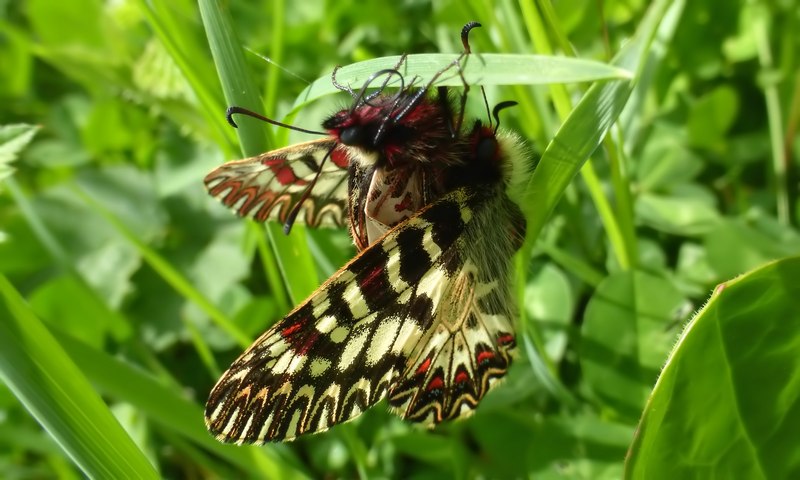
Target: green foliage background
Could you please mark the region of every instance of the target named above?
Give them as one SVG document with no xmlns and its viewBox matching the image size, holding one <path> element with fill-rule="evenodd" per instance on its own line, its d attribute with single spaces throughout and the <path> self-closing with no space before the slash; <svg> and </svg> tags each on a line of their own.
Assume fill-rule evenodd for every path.
<svg viewBox="0 0 800 480">
<path fill-rule="evenodd" d="M 800 277 L 798 218 L 796 125 L 800 114 L 799 36 L 800 9 L 793 0 L 607 1 L 283 2 L 27 0 L 0 3 L 0 234 L 0 468 L 1 478 L 303 478 L 709 478 L 789 478 L 800 475 L 796 426 L 800 424 Z M 296 141 L 295 135 L 246 121 L 238 132 L 225 124 L 223 110 L 232 101 L 312 129 L 348 98 L 328 96 L 296 108 L 306 83 L 327 76 L 333 67 L 400 53 L 460 52 L 458 31 L 470 19 L 485 25 L 471 36 L 475 52 L 558 55 L 609 62 L 629 70 L 633 77 L 588 84 L 487 85 L 490 103 L 514 98 L 521 106 L 504 111 L 504 126 L 520 132 L 540 160 L 525 206 L 533 233 L 517 258 L 520 356 L 504 384 L 487 397 L 473 417 L 424 432 L 375 407 L 351 423 L 287 444 L 240 448 L 216 443 L 202 427 L 202 404 L 215 379 L 254 337 L 281 317 L 355 253 L 345 232 L 294 230 L 291 236 L 237 219 L 203 192 L 202 177 L 218 163 Z M 471 116 L 485 115 L 475 94 Z"/>
</svg>

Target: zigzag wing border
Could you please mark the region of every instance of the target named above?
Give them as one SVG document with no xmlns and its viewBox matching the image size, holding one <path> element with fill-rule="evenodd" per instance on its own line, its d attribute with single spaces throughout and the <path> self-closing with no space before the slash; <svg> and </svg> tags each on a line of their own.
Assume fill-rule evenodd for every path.
<svg viewBox="0 0 800 480">
<path fill-rule="evenodd" d="M 347 152 L 332 136 L 275 150 L 250 158 L 228 162 L 212 170 L 203 180 L 210 195 L 218 199 L 238 215 L 261 222 L 272 220 L 284 223 L 295 203 L 301 201 L 304 192 L 322 165 L 322 171 L 310 195 L 304 200 L 298 220 L 311 227 L 324 226 L 342 227 L 346 224 L 348 197 L 347 186 L 349 161 Z M 331 155 L 323 164 L 323 157 Z"/>
</svg>

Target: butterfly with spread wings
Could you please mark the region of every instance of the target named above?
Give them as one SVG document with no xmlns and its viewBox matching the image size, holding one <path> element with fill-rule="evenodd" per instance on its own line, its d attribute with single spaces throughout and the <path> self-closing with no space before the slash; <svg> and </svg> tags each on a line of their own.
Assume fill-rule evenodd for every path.
<svg viewBox="0 0 800 480">
<path fill-rule="evenodd" d="M 206 406 L 206 425 L 219 440 L 238 444 L 290 440 L 304 433 L 318 432 L 351 419 L 384 398 L 400 417 L 428 425 L 468 415 L 509 367 L 515 345 L 513 323 L 516 313 L 510 286 L 510 260 L 523 241 L 526 221 L 515 201 L 528 168 L 523 145 L 515 135 L 477 121 L 462 130 L 464 97 L 458 114 L 445 88 L 432 89 L 433 80 L 421 87 L 401 86 L 395 94 L 366 93 L 371 82 L 383 75 L 403 78 L 395 68 L 375 73 L 358 93 L 342 86 L 355 97 L 352 106 L 331 116 L 322 124 L 330 136 L 220 166 L 204 179 L 209 192 L 242 216 L 285 222 L 286 230 L 298 219 L 310 226 L 348 225 L 359 253 L 281 321 L 265 332 L 234 362 L 213 388 Z M 466 52 L 453 63 L 456 69 L 469 49 L 466 35 L 477 23 L 469 23 L 461 33 Z M 498 111 L 513 102 L 503 103 L 493 109 L 496 120 Z"/>
</svg>

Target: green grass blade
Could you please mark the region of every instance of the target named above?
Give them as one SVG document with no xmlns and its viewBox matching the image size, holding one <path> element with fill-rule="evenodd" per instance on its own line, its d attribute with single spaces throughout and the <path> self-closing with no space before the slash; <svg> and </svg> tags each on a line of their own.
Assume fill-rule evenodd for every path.
<svg viewBox="0 0 800 480">
<path fill-rule="evenodd" d="M 138 0 L 138 4 L 141 11 L 156 35 L 181 71 L 194 92 L 202 108 L 201 111 L 212 128 L 211 132 L 220 144 L 225 143 L 226 151 L 232 140 L 232 136 L 223 117 L 217 113 L 224 109 L 218 97 L 214 95 L 212 88 L 217 85 L 209 85 L 209 76 L 204 74 L 197 58 L 202 56 L 199 48 L 192 48 L 192 33 L 172 17 L 169 7 L 160 2 L 148 2 L 144 0 Z"/>
<path fill-rule="evenodd" d="M 47 329 L 33 313 L 16 290 L 4 276 L 0 276 L 0 375 L 19 400 L 44 427 L 85 474 L 91 478 L 159 478 L 151 464 L 110 412 L 81 371 L 71 360 Z"/>
<path fill-rule="evenodd" d="M 755 34 L 758 51 L 758 57 L 762 70 L 763 80 L 762 85 L 766 102 L 772 158 L 772 166 L 774 178 L 776 211 L 778 219 L 786 225 L 791 225 L 791 198 L 789 192 L 789 175 L 786 167 L 792 163 L 787 156 L 789 149 L 785 147 L 786 143 L 783 131 L 784 125 L 781 101 L 777 82 L 768 80 L 772 71 L 776 70 L 769 35 L 771 24 L 765 5 L 758 5 L 756 12 L 758 20 L 755 27 Z"/>
<path fill-rule="evenodd" d="M 525 189 L 518 199 L 527 219 L 526 242 L 520 253 L 520 258 L 530 258 L 533 246 L 547 220 L 569 184 L 583 167 L 586 181 L 617 258 L 624 261 L 629 250 L 626 246 L 612 211 L 593 168 L 585 163 L 597 148 L 622 111 L 633 88 L 632 80 L 622 79 L 593 84 L 576 107 L 571 112 L 545 150 Z M 643 21 L 637 34 L 616 56 L 613 63 L 620 68 L 637 72 L 649 53 L 648 47 L 654 36 L 670 0 L 662 0 L 651 5 L 648 20 Z M 540 334 L 534 330 L 531 322 L 522 321 L 523 331 L 529 326 L 528 334 L 535 347 L 531 352 L 540 352 L 541 362 L 548 364 Z M 550 373 L 555 376 L 555 370 L 551 364 Z M 560 111 L 566 110 L 566 104 L 561 104 Z"/>
<path fill-rule="evenodd" d="M 243 51 L 236 35 L 228 12 L 219 1 L 201 0 L 199 2 L 200 11 L 211 51 L 221 83 L 227 105 L 236 105 L 256 111 L 261 111 L 261 102 L 258 88 L 247 69 Z M 247 156 L 253 156 L 268 150 L 263 123 L 257 120 L 247 117 L 236 120 L 238 127 L 236 131 L 240 141 L 242 151 Z M 220 110 L 219 115 L 223 116 L 224 112 Z"/>
<path fill-rule="evenodd" d="M 566 120 L 546 149 L 524 192 L 521 205 L 528 219 L 528 242 L 536 238 L 567 186 L 598 146 L 619 115 L 626 103 L 632 88 L 632 82 L 628 80 L 613 80 L 608 82 L 593 84 Z M 668 6 L 673 2 L 662 0 L 652 4 L 646 18 L 636 36 L 615 57 L 614 64 L 624 69 L 636 71 L 640 68 L 649 52 L 648 47 Z"/>
<path fill-rule="evenodd" d="M 463 70 L 464 78 L 469 85 L 526 85 L 561 83 L 575 83 L 593 81 L 630 78 L 631 73 L 623 69 L 590 60 L 540 55 L 492 54 L 472 55 L 465 60 Z M 418 77 L 417 84 L 423 84 L 438 72 L 453 64 L 457 54 L 417 54 L 407 56 L 405 61 L 398 70 L 407 84 L 413 79 Z M 336 80 L 343 85 L 349 85 L 357 91 L 374 73 L 384 69 L 394 69 L 400 60 L 401 56 L 389 56 L 360 62 L 342 67 L 336 73 Z M 326 95 L 340 92 L 333 86 L 330 74 L 317 79 L 299 95 L 295 103 L 295 108 Z M 448 72 L 436 81 L 436 86 L 463 86 L 464 82 L 453 68 L 452 73 Z M 389 86 L 399 86 L 398 81 Z"/>
<path fill-rule="evenodd" d="M 253 447 L 238 447 L 217 442 L 206 430 L 203 424 L 203 412 L 200 407 L 159 382 L 148 374 L 120 360 L 69 337 L 56 332 L 56 336 L 80 369 L 103 394 L 126 401 L 135 406 L 163 428 L 177 433 L 248 471 L 255 476 L 265 478 L 296 478 L 302 475 L 291 465 L 298 462 L 291 458 L 281 458 L 274 449 L 268 449 Z"/>
<path fill-rule="evenodd" d="M 258 89 L 246 67 L 243 50 L 234 31 L 228 11 L 224 9 L 221 3 L 213 0 L 200 0 L 199 5 L 203 22 L 227 102 L 231 105 L 241 106 L 256 111 L 262 110 Z M 300 300 L 317 288 L 319 284 L 311 255 L 305 242 L 302 228 L 294 228 L 291 239 L 275 233 L 273 228 L 268 226 L 267 231 L 279 266 L 290 295 L 294 301 Z M 267 150 L 263 123 L 251 118 L 245 117 L 237 120 L 239 127 L 237 131 L 245 156 L 254 156 Z"/>
</svg>

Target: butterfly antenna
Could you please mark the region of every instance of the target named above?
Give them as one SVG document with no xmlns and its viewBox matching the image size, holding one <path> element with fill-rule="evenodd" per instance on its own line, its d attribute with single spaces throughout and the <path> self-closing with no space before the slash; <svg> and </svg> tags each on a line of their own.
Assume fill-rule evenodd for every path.
<svg viewBox="0 0 800 480">
<path fill-rule="evenodd" d="M 331 75 L 331 80 L 334 87 L 341 91 L 347 92 L 356 100 L 359 95 L 348 85 L 341 84 L 336 78 L 336 74 L 341 68 L 341 66 L 336 66 Z M 375 92 L 363 98 L 362 102 L 366 103 L 373 98 L 381 94 L 382 91 L 387 87 L 389 82 L 391 81 L 392 75 L 388 75 L 382 86 Z M 399 72 L 399 70 L 406 59 L 408 55 L 403 53 L 395 66 L 390 69 L 383 70 L 380 72 L 394 71 L 399 75 L 402 81 L 403 77 Z M 381 72 L 372 75 L 366 82 L 369 83 Z"/>
<path fill-rule="evenodd" d="M 465 105 L 466 105 L 466 95 L 469 87 L 461 69 L 461 62 L 465 57 L 471 53 L 468 37 L 471 30 L 482 25 L 479 22 L 473 21 L 468 23 L 462 28 L 461 35 L 462 44 L 465 50 L 451 63 L 436 73 L 428 82 L 424 87 L 420 88 L 398 113 L 393 116 L 392 120 L 396 122 L 405 117 L 426 96 L 428 91 L 441 76 L 452 68 L 456 67 L 464 85 L 465 91 L 461 101 L 461 110 L 456 128 L 451 128 L 454 137 L 460 129 L 463 122 Z M 440 98 L 444 91 L 441 87 L 439 92 Z"/>
<path fill-rule="evenodd" d="M 485 90 L 482 85 L 481 87 L 481 91 L 483 100 L 487 115 L 489 118 L 489 125 L 490 129 L 493 125 L 492 124 L 492 117 L 489 112 L 491 112 L 486 94 Z M 493 112 L 496 119 L 497 112 Z"/>
<path fill-rule="evenodd" d="M 463 50 L 457 61 L 458 74 L 460 77 L 464 86 L 464 90 L 460 102 L 460 109 L 457 121 L 454 130 L 456 136 L 461 129 L 465 115 L 466 103 L 468 94 L 470 87 L 464 76 L 461 66 L 461 60 L 472 53 L 471 46 L 469 42 L 469 33 L 475 28 L 483 26 L 478 21 L 472 21 L 463 26 L 461 33 L 461 38 Z M 482 93 L 484 90 L 482 86 L 481 86 Z"/>
<path fill-rule="evenodd" d="M 471 48 L 469 42 L 469 34 L 472 29 L 483 26 L 479 22 L 475 21 L 470 21 L 462 27 L 461 37 L 462 43 L 464 50 L 464 54 L 471 54 Z"/>
<path fill-rule="evenodd" d="M 226 119 L 231 126 L 238 129 L 238 126 L 232 117 L 235 114 L 239 114 L 244 115 L 261 120 L 267 123 L 284 128 L 300 132 L 318 135 L 328 135 L 327 133 L 313 130 L 310 130 L 290 125 L 268 118 L 253 111 L 239 106 L 229 106 L 226 111 Z"/>
<path fill-rule="evenodd" d="M 399 60 L 393 68 L 389 69 L 392 73 L 387 75 L 386 79 L 378 90 L 364 98 L 363 103 L 368 104 L 374 98 L 378 96 L 386 89 L 394 74 L 396 74 L 400 79 L 400 87 L 398 90 L 398 97 L 401 92 L 412 87 L 416 79 L 413 79 L 406 87 L 405 82 L 405 78 L 399 70 L 407 58 L 407 54 L 402 54 Z"/>
<path fill-rule="evenodd" d="M 336 75 L 341 66 L 337 65 L 334 69 L 331 75 L 331 81 L 334 87 L 341 91 L 349 93 L 352 97 L 356 98 L 356 94 L 353 90 L 349 85 L 344 85 L 340 84 L 336 78 Z"/>
<path fill-rule="evenodd" d="M 349 112 L 352 113 L 357 108 L 375 97 L 375 94 L 366 95 L 366 91 L 370 88 L 371 83 L 381 76 L 386 74 L 387 78 L 379 88 L 377 93 L 380 94 L 388 85 L 388 83 L 393 76 L 398 76 L 400 80 L 400 86 L 399 90 L 402 91 L 406 88 L 404 78 L 397 69 L 384 69 L 374 73 L 367 79 L 362 87 L 354 97 L 354 101 Z"/>
<path fill-rule="evenodd" d="M 510 107 L 515 106 L 519 103 L 515 101 L 506 101 L 496 104 L 492 112 L 494 118 L 496 123 L 494 130 L 495 135 L 498 130 L 500 125 L 499 112 Z"/>
</svg>

